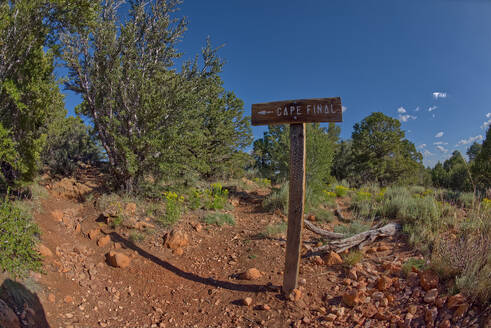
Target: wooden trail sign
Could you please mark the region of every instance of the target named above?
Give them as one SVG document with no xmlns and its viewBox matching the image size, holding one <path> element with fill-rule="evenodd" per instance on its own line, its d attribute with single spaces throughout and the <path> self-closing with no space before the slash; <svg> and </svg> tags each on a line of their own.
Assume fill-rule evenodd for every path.
<svg viewBox="0 0 491 328">
<path fill-rule="evenodd" d="M 342 122 L 342 107 L 340 97 L 334 98 L 319 98 L 281 101 L 257 104 L 252 104 L 252 125 L 264 125 L 301 123 L 316 122 Z"/>
<path fill-rule="evenodd" d="M 283 291 L 287 296 L 296 288 L 298 279 L 301 247 L 302 242 L 301 237 L 302 232 L 305 200 L 306 146 L 306 122 L 342 122 L 342 111 L 341 98 L 322 98 L 279 101 L 252 105 L 252 125 L 290 124 L 289 200 L 288 213 L 287 244 L 286 248 L 283 287 Z"/>
</svg>

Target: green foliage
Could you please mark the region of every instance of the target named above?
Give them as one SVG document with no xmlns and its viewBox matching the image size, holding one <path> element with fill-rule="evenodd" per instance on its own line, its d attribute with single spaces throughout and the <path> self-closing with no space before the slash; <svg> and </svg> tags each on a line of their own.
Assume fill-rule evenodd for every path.
<svg viewBox="0 0 491 328">
<path fill-rule="evenodd" d="M 356 220 L 358 221 L 354 221 L 349 224 L 345 225 L 340 224 L 335 226 L 334 229 L 335 232 L 344 234 L 348 236 L 350 236 L 366 231 L 370 229 L 371 225 L 366 223 L 367 222 L 360 220 Z"/>
<path fill-rule="evenodd" d="M 473 179 L 479 189 L 483 191 L 491 188 L 491 127 L 489 127 L 486 133 L 486 137 L 483 143 L 480 151 L 475 158 L 472 165 L 471 172 L 472 170 Z"/>
<path fill-rule="evenodd" d="M 165 216 L 158 218 L 158 222 L 166 226 L 175 224 L 181 217 L 183 211 L 183 207 L 184 197 L 177 194 L 177 193 L 169 191 L 164 193 L 165 199 Z"/>
<path fill-rule="evenodd" d="M 253 179 L 254 183 L 258 185 L 259 187 L 264 188 L 270 188 L 271 186 L 271 180 L 266 178 L 257 178 L 257 177 Z"/>
<path fill-rule="evenodd" d="M 254 142 L 253 155 L 255 162 L 255 166 L 259 171 L 261 175 L 270 179 L 276 182 L 281 181 L 286 179 L 288 175 L 290 142 L 289 137 L 289 128 L 286 124 L 269 126 L 263 137 Z M 328 129 L 322 127 L 317 123 L 307 124 L 306 133 L 306 177 L 307 185 L 316 190 L 322 190 L 323 186 L 329 182 L 335 147 L 336 138 L 332 127 L 330 133 Z"/>
<path fill-rule="evenodd" d="M 283 183 L 279 188 L 273 188 L 269 195 L 263 200 L 262 205 L 265 210 L 273 212 L 277 209 L 286 214 L 288 207 L 288 192 L 289 188 L 287 183 Z"/>
<path fill-rule="evenodd" d="M 218 210 L 223 209 L 226 207 L 228 199 L 228 190 L 224 188 L 220 183 L 213 183 L 210 188 L 205 191 L 205 209 L 212 210 Z"/>
<path fill-rule="evenodd" d="M 56 41 L 60 31 L 69 29 L 74 26 L 84 26 L 90 21 L 93 10 L 97 6 L 96 2 L 85 0 L 21 0 L 17 1 L 0 1 L 0 139 L 0 153 L 7 155 L 0 157 L 0 188 L 5 189 L 5 185 L 17 187 L 32 181 L 37 172 L 41 152 L 45 143 L 47 127 L 54 118 L 63 115 L 63 99 L 53 73 L 55 55 L 58 51 Z"/>
<path fill-rule="evenodd" d="M 145 236 L 144 234 L 137 231 L 131 231 L 129 235 L 129 240 L 134 243 L 142 242 L 145 238 Z"/>
<path fill-rule="evenodd" d="M 101 159 L 101 151 L 93 139 L 89 134 L 89 129 L 80 118 L 72 117 L 57 119 L 50 127 L 48 133 L 47 142 L 42 155 L 42 160 L 54 174 L 60 174 L 65 176 L 73 174 L 77 168 L 79 163 L 93 164 Z"/>
<path fill-rule="evenodd" d="M 334 191 L 337 197 L 342 197 L 346 196 L 349 190 L 350 189 L 342 185 L 337 185 L 334 187 Z"/>
<path fill-rule="evenodd" d="M 176 60 L 182 56 L 176 48 L 187 27 L 186 20 L 173 17 L 173 13 L 178 9 L 174 1 L 149 1 L 137 0 L 131 2 L 128 15 L 118 17 L 118 1 L 105 1 L 94 24 L 88 28 L 77 29 L 75 33 L 63 35 L 64 57 L 71 75 L 66 87 L 82 96 L 83 100 L 77 111 L 93 120 L 96 134 L 105 150 L 111 167 L 115 187 L 133 191 L 139 187 L 148 174 L 158 181 L 177 177 L 190 182 L 202 177 L 208 179 L 218 176 L 237 174 L 249 159 L 243 150 L 251 143 L 251 133 L 248 118 L 243 116 L 243 102 L 232 93 L 225 90 L 219 75 L 223 65 L 208 41 L 203 49 L 201 61 L 204 65 L 199 65 L 198 57 L 193 61 L 185 61 L 180 69 L 176 69 Z"/>
<path fill-rule="evenodd" d="M 351 267 L 355 265 L 360 262 L 363 258 L 363 256 L 362 252 L 353 250 L 349 250 L 351 251 L 347 254 L 343 256 L 343 261 L 346 266 Z"/>
<path fill-rule="evenodd" d="M 473 183 L 469 166 L 459 151 L 454 151 L 451 157 L 442 164 L 439 161 L 432 170 L 432 177 L 433 185 L 440 188 L 447 188 L 458 191 L 469 191 L 473 190 Z"/>
<path fill-rule="evenodd" d="M 414 269 L 421 270 L 425 269 L 426 263 L 424 259 L 414 258 L 409 258 L 402 266 L 402 270 L 405 275 L 407 276 L 409 272 L 410 272 Z"/>
<path fill-rule="evenodd" d="M 265 231 L 262 233 L 264 236 L 269 238 L 274 237 L 278 235 L 283 234 L 287 231 L 287 223 L 285 222 L 278 222 L 280 223 L 271 224 L 266 226 Z"/>
<path fill-rule="evenodd" d="M 209 225 L 213 225 L 222 226 L 226 224 L 231 226 L 235 225 L 235 221 L 233 215 L 226 213 L 215 212 L 211 212 L 204 216 L 202 220 L 205 223 Z"/>
<path fill-rule="evenodd" d="M 38 227 L 32 221 L 30 215 L 13 204 L 6 197 L 0 204 L 0 269 L 4 270 L 16 276 L 24 277 L 31 271 L 39 271 L 42 265 L 41 261 L 41 257 L 36 248 L 40 231 Z"/>
<path fill-rule="evenodd" d="M 415 177 L 419 176 L 419 171 L 424 170 L 422 163 L 422 155 L 416 149 L 413 143 L 404 138 L 404 133 L 400 128 L 400 122 L 381 113 L 377 112 L 370 115 L 354 125 L 354 130 L 352 134 L 352 156 L 354 174 L 348 173 L 346 177 L 350 177 L 359 184 L 370 182 L 374 182 L 384 185 L 389 185 L 397 181 L 414 182 Z M 346 178 L 344 176 L 338 178 Z"/>
</svg>

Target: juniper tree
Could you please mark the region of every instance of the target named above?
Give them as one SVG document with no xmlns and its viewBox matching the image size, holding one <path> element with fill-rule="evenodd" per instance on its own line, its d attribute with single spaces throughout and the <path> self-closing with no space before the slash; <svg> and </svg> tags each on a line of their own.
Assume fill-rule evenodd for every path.
<svg viewBox="0 0 491 328">
<path fill-rule="evenodd" d="M 127 3 L 122 0 L 108 0 L 103 2 L 99 16 L 91 28 L 84 28 L 63 35 L 64 57 L 69 69 L 69 80 L 66 84 L 66 88 L 80 94 L 83 100 L 77 111 L 92 120 L 96 134 L 107 155 L 116 187 L 131 191 L 138 187 L 147 174 L 156 179 L 190 174 L 211 175 L 220 168 L 230 163 L 250 141 L 250 128 L 243 114 L 242 103 L 231 93 L 225 91 L 218 75 L 224 65 L 208 41 L 203 49 L 200 60 L 184 61 L 178 70 L 177 61 L 183 55 L 176 49 L 188 25 L 184 18 L 175 18 L 178 1 L 130 1 L 127 17 L 118 17 L 118 8 Z"/>
</svg>

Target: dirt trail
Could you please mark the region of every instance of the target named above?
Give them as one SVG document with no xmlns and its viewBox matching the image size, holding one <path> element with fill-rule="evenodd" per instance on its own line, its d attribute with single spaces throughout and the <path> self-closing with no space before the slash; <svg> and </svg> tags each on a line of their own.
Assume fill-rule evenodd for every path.
<svg viewBox="0 0 491 328">
<path fill-rule="evenodd" d="M 425 327 L 431 310 L 434 322 L 445 324 L 445 319 L 452 323 L 452 327 L 478 327 L 478 308 L 472 308 L 453 322 L 454 310 L 423 301 L 426 293 L 419 285 L 418 275 L 405 278 L 399 266 L 408 258 L 414 255 L 401 237 L 381 241 L 369 247 L 360 263 L 353 268 L 342 265 L 325 265 L 333 260 L 331 257 L 302 259 L 299 292 L 287 300 L 278 292 L 282 281 L 285 245 L 284 234 L 269 238 L 260 235 L 268 224 L 281 222 L 285 217 L 263 212 L 260 204 L 263 194 L 243 193 L 232 195 L 236 225 L 232 226 L 199 226 L 197 217 L 190 216 L 183 219 L 173 228 L 189 235 L 189 246 L 183 247 L 183 254 L 163 246 L 163 236 L 169 229 L 158 229 L 141 242 L 129 242 L 129 231 L 124 228 L 112 229 L 100 220 L 100 214 L 90 202 L 81 203 L 61 198 L 59 194 L 54 193 L 42 202 L 42 210 L 35 218 L 42 231 L 42 243 L 54 253 L 44 259 L 45 274 L 34 276 L 41 288 L 38 294 L 50 327 L 281 327 L 403 327 Z M 125 254 L 132 260 L 127 268 L 116 268 L 108 265 L 106 255 L 111 250 Z M 260 270 L 260 278 L 253 280 L 240 280 L 237 275 L 251 268 Z M 306 249 L 316 244 L 316 236 L 306 231 L 304 237 Z M 112 241 L 102 247 L 98 247 L 97 241 L 106 234 Z M 89 238 L 89 231 L 100 229 L 98 237 Z M 252 298 L 252 305 L 242 305 L 246 297 Z M 410 305 L 416 305 L 413 315 L 407 312 Z M 391 282 L 379 289 L 381 279 Z M 353 305 L 348 307 L 349 294 L 353 296 Z"/>
</svg>

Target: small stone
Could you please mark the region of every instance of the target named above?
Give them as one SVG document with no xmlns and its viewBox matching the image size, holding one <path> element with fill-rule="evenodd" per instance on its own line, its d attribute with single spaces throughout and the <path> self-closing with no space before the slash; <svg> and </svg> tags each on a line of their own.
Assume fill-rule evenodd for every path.
<svg viewBox="0 0 491 328">
<path fill-rule="evenodd" d="M 262 277 L 262 275 L 260 271 L 258 269 L 254 268 L 249 268 L 244 272 L 239 275 L 239 278 L 243 280 L 256 280 Z"/>
<path fill-rule="evenodd" d="M 450 328 L 451 326 L 451 324 L 449 320 L 447 319 L 443 321 L 439 324 L 438 328 Z"/>
<path fill-rule="evenodd" d="M 72 303 L 73 301 L 73 297 L 71 296 L 67 296 L 64 298 L 64 302 L 67 303 Z"/>
<path fill-rule="evenodd" d="M 313 262 L 317 265 L 324 265 L 325 263 L 323 259 L 319 256 L 315 256 L 313 259 Z"/>
<path fill-rule="evenodd" d="M 469 304 L 467 303 L 462 303 L 464 304 L 459 305 L 457 309 L 455 311 L 452 318 L 453 321 L 457 321 L 463 318 L 469 307 Z"/>
<path fill-rule="evenodd" d="M 97 245 L 100 247 L 104 247 L 110 243 L 111 239 L 109 235 L 107 235 L 102 237 L 97 241 Z"/>
<path fill-rule="evenodd" d="M 426 291 L 428 291 L 437 287 L 438 286 L 439 278 L 437 273 L 432 270 L 426 270 L 420 273 L 420 284 L 422 288 Z"/>
<path fill-rule="evenodd" d="M 105 256 L 107 256 L 108 262 L 110 265 L 114 267 L 125 268 L 129 266 L 131 261 L 129 257 L 126 255 L 118 252 L 112 251 L 111 251 Z"/>
<path fill-rule="evenodd" d="M 413 304 L 412 304 L 410 305 L 409 305 L 408 309 L 408 313 L 411 313 L 412 315 L 416 314 L 417 310 L 418 310 L 418 306 Z"/>
<path fill-rule="evenodd" d="M 183 248 L 179 247 L 173 251 L 173 253 L 179 256 L 182 256 L 184 252 Z"/>
<path fill-rule="evenodd" d="M 308 324 L 310 324 L 311 320 L 307 317 L 306 316 L 302 319 L 303 323 Z"/>
<path fill-rule="evenodd" d="M 461 294 L 460 293 L 449 297 L 448 298 L 447 302 L 447 306 L 449 309 L 453 309 L 456 308 L 465 302 L 465 297 Z"/>
<path fill-rule="evenodd" d="M 425 321 L 427 325 L 429 325 L 433 326 L 434 322 L 436 319 L 438 315 L 438 311 L 436 307 L 433 307 L 433 308 L 425 310 Z"/>
<path fill-rule="evenodd" d="M 202 225 L 200 223 L 196 223 L 192 225 L 195 231 L 199 233 L 200 232 L 202 231 Z"/>
<path fill-rule="evenodd" d="M 72 313 L 69 313 L 65 314 L 65 316 L 68 320 L 69 319 L 73 318 L 73 314 Z"/>
<path fill-rule="evenodd" d="M 351 307 L 352 307 L 359 303 L 360 301 L 359 295 L 358 291 L 354 290 L 351 291 L 344 294 L 343 293 L 342 299 L 345 304 Z"/>
<path fill-rule="evenodd" d="M 165 235 L 164 240 L 164 245 L 171 249 L 176 249 L 180 247 L 184 247 L 188 245 L 189 243 L 188 235 L 185 232 L 178 230 L 175 229 Z"/>
<path fill-rule="evenodd" d="M 52 303 L 54 303 L 56 300 L 56 298 L 54 294 L 52 293 L 51 292 L 48 296 L 48 300 Z"/>
<path fill-rule="evenodd" d="M 380 305 L 384 307 L 387 307 L 389 304 L 388 298 L 385 297 L 380 300 Z"/>
<path fill-rule="evenodd" d="M 38 249 L 40 254 L 44 257 L 51 257 L 53 254 L 51 250 L 49 248 L 42 244 L 40 244 Z"/>
<path fill-rule="evenodd" d="M 327 315 L 326 318 L 327 321 L 332 322 L 336 320 L 337 317 L 338 316 L 332 313 L 331 313 Z"/>
<path fill-rule="evenodd" d="M 96 228 L 91 230 L 88 232 L 88 235 L 89 239 L 93 240 L 97 238 L 100 232 L 100 229 Z"/>
<path fill-rule="evenodd" d="M 343 262 L 342 258 L 336 253 L 337 252 L 332 251 L 327 255 L 323 258 L 323 259 L 326 265 L 330 265 L 329 266 L 342 264 Z"/>
<path fill-rule="evenodd" d="M 247 297 L 243 299 L 242 300 L 242 304 L 246 306 L 250 306 L 251 305 L 253 300 L 252 299 L 251 297 Z"/>
<path fill-rule="evenodd" d="M 385 297 L 384 293 L 380 292 L 374 292 L 371 297 L 372 297 L 374 301 L 380 301 Z"/>
<path fill-rule="evenodd" d="M 377 288 L 379 291 L 383 291 L 389 288 L 392 284 L 392 279 L 386 276 L 381 276 L 377 281 Z"/>
<path fill-rule="evenodd" d="M 298 282 L 299 285 L 301 286 L 305 286 L 307 284 L 307 280 L 304 278 L 300 278 Z"/>
<path fill-rule="evenodd" d="M 267 304 L 263 304 L 259 306 L 259 308 L 260 310 L 269 311 L 271 310 L 271 307 Z"/>
<path fill-rule="evenodd" d="M 358 280 L 358 276 L 357 271 L 355 268 L 353 268 L 349 270 L 348 274 L 348 278 L 352 279 L 352 280 L 356 281 Z"/>
<path fill-rule="evenodd" d="M 447 297 L 443 296 L 442 297 L 438 297 L 435 301 L 435 306 L 436 304 L 437 308 L 442 308 L 445 303 L 447 299 Z"/>
<path fill-rule="evenodd" d="M 438 289 L 434 288 L 426 292 L 425 296 L 424 297 L 424 301 L 427 303 L 431 304 L 435 302 L 436 298 L 438 295 Z"/>
</svg>

